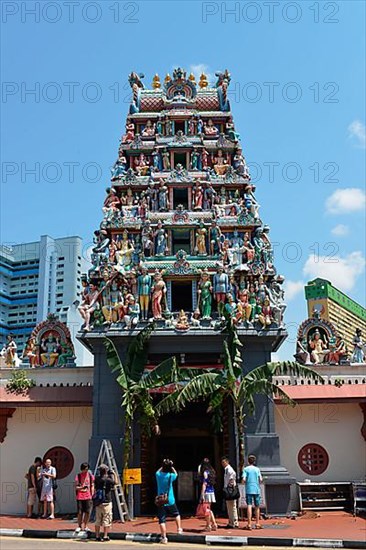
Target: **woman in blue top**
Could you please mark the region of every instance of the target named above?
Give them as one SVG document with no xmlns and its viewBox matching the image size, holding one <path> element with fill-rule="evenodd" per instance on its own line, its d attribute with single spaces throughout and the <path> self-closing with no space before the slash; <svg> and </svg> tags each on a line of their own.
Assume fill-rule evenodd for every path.
<svg viewBox="0 0 366 550">
<path fill-rule="evenodd" d="M 175 500 L 173 488 L 173 482 L 177 479 L 178 475 L 173 465 L 173 462 L 169 459 L 164 459 L 161 468 L 156 472 L 157 490 L 157 495 L 168 494 L 168 501 L 165 505 L 158 507 L 158 517 L 161 534 L 161 542 L 165 545 L 168 541 L 166 531 L 166 515 L 174 516 L 178 533 L 182 533 L 183 531 L 181 527 L 181 518 Z"/>
<path fill-rule="evenodd" d="M 211 509 L 211 504 L 216 502 L 215 495 L 214 486 L 216 479 L 216 473 L 214 469 L 210 463 L 209 459 L 205 458 L 202 462 L 199 468 L 199 473 L 202 484 L 200 502 L 207 503 L 207 513 L 205 517 L 206 523 L 206 531 L 217 530 L 217 525 L 213 511 Z"/>
</svg>

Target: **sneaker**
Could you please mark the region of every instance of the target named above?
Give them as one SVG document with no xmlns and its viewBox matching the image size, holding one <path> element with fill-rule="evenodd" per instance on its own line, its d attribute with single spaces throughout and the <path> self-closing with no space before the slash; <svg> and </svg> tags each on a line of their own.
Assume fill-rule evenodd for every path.
<svg viewBox="0 0 366 550">
<path fill-rule="evenodd" d="M 51 515 L 46 519 L 50 520 L 55 519 L 55 516 L 53 515 Z"/>
<path fill-rule="evenodd" d="M 78 527 L 75 529 L 75 533 L 80 533 L 81 531 L 81 529 L 82 528 Z"/>
<path fill-rule="evenodd" d="M 107 536 L 108 537 L 105 537 L 101 540 L 104 542 L 109 542 L 110 540 L 111 539 Z"/>
<path fill-rule="evenodd" d="M 167 544 L 168 542 L 168 541 L 167 537 L 161 537 L 160 543 L 163 544 Z"/>
<path fill-rule="evenodd" d="M 178 534 L 182 534 L 183 532 L 183 528 L 178 528 L 178 532 L 177 530 Z"/>
</svg>

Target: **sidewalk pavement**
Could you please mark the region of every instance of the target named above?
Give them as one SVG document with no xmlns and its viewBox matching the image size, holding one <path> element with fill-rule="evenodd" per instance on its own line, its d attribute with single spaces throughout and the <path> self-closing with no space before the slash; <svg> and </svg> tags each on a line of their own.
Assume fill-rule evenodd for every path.
<svg viewBox="0 0 366 550">
<path fill-rule="evenodd" d="M 182 542 L 249 545 L 316 546 L 346 548 L 366 548 L 366 522 L 364 518 L 357 517 L 342 511 L 309 513 L 295 519 L 281 518 L 269 518 L 262 521 L 263 529 L 249 531 L 244 529 L 246 522 L 240 521 L 240 529 L 224 529 L 227 520 L 218 517 L 219 530 L 208 533 L 204 530 L 204 521 L 191 517 L 182 517 L 183 535 L 176 535 L 174 521 L 167 521 L 168 539 L 173 542 Z M 72 538 L 76 525 L 75 520 L 57 518 L 53 520 L 33 519 L 17 516 L 2 516 L 0 518 L 0 535 L 5 535 L 47 538 Z M 133 521 L 124 523 L 114 521 L 111 538 L 154 542 L 158 540 L 159 529 L 157 517 L 138 517 Z M 89 528 L 95 529 L 92 523 Z"/>
</svg>

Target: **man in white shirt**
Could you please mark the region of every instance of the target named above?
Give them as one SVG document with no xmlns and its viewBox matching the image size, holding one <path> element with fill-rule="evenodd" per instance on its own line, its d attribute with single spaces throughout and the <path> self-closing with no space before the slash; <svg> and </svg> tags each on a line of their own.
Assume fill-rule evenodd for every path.
<svg viewBox="0 0 366 550">
<path fill-rule="evenodd" d="M 228 457 L 224 456 L 221 461 L 221 463 L 224 469 L 224 489 L 230 486 L 236 486 L 236 473 L 230 464 Z M 237 500 L 226 500 L 226 504 L 228 516 L 229 520 L 226 528 L 239 528 L 237 502 Z"/>
</svg>

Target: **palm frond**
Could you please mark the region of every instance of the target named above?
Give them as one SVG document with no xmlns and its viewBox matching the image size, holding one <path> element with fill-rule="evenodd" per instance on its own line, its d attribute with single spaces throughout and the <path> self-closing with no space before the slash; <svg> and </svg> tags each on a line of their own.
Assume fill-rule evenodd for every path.
<svg viewBox="0 0 366 550">
<path fill-rule="evenodd" d="M 178 378 L 177 368 L 176 363 L 176 357 L 171 357 L 163 361 L 152 370 L 144 375 L 141 380 L 141 385 L 146 388 L 151 389 L 164 385 L 171 383 L 177 382 Z"/>
<path fill-rule="evenodd" d="M 155 327 L 154 323 L 151 323 L 144 328 L 134 337 L 132 339 L 128 347 L 125 361 L 127 373 L 130 378 L 136 382 L 140 380 L 144 372 L 148 357 L 148 343 L 152 332 L 154 331 Z"/>
<path fill-rule="evenodd" d="M 158 418 L 166 414 L 178 412 L 177 405 L 177 398 L 181 390 L 180 388 L 173 392 L 164 396 L 155 406 L 155 411 Z"/>
<path fill-rule="evenodd" d="M 109 367 L 111 368 L 112 372 L 118 372 L 117 380 L 120 385 L 126 387 L 128 386 L 127 376 L 125 371 L 125 367 L 120 358 L 116 348 L 112 340 L 106 338 L 102 341 L 106 349 L 106 359 Z"/>
<path fill-rule="evenodd" d="M 185 385 L 178 394 L 176 401 L 177 410 L 181 410 L 189 403 L 207 398 L 209 396 L 219 387 L 218 380 L 219 382 L 219 373 L 207 372 L 194 378 Z"/>
</svg>

